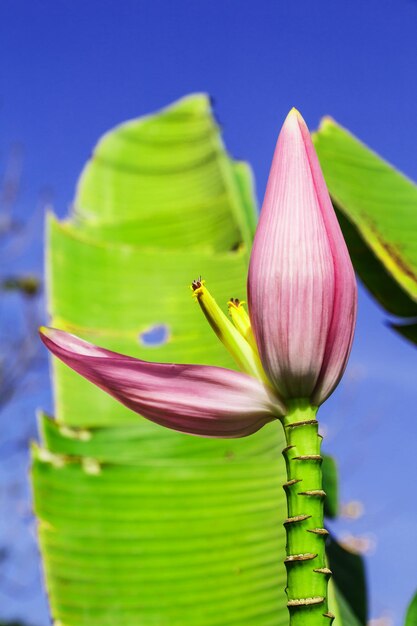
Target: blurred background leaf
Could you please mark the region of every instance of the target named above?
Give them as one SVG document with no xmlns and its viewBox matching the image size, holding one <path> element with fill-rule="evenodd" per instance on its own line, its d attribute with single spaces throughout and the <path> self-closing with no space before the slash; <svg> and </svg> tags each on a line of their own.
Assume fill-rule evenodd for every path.
<svg viewBox="0 0 417 626">
<path fill-rule="evenodd" d="M 364 559 L 361 555 L 345 548 L 336 539 L 331 533 L 326 541 L 326 549 L 329 566 L 332 572 L 331 589 L 329 600 L 330 609 L 336 616 L 337 622 L 343 626 L 366 626 L 368 613 L 367 590 Z M 339 513 L 339 480 L 337 466 L 335 459 L 327 454 L 323 454 L 322 468 L 323 472 L 323 487 L 326 493 L 326 497 L 324 506 L 326 519 L 335 520 Z"/>
<path fill-rule="evenodd" d="M 413 598 L 408 608 L 404 626 L 417 626 L 417 592 L 416 594 Z"/>
<path fill-rule="evenodd" d="M 288 623 L 285 592 L 285 538 L 282 522 L 285 517 L 283 443 L 280 424 L 272 424 L 248 439 L 222 441 L 195 438 L 163 429 L 134 414 L 60 363 L 54 363 L 55 420 L 39 415 L 42 444 L 33 451 L 33 488 L 47 585 L 53 617 L 68 626 L 118 625 L 211 626 L 235 623 L 262 626 Z M 101 138 L 82 174 L 70 218 L 61 223 L 49 215 L 47 269 L 51 323 L 109 348 L 150 360 L 210 363 L 234 367 L 190 295 L 190 281 L 202 273 L 219 302 L 226 303 L 231 296 L 244 297 L 248 258 L 256 219 L 252 178 L 248 165 L 231 160 L 224 148 L 206 96 L 197 93 L 156 114 L 123 124 Z"/>
<path fill-rule="evenodd" d="M 334 458 L 326 454 L 322 454 L 323 462 L 322 460 L 323 483 L 323 488 L 326 493 L 326 498 L 324 504 L 325 517 L 332 519 L 337 517 L 339 506 L 338 479 L 337 466 Z"/>
<path fill-rule="evenodd" d="M 339 608 L 341 623 L 345 626 L 357 623 L 362 626 L 366 626 L 368 613 L 367 606 L 366 579 L 363 557 L 341 546 L 331 534 L 327 542 L 327 554 L 330 568 L 333 574 L 333 580 L 336 592 L 337 604 Z M 353 617 L 356 622 L 352 621 Z"/>
<path fill-rule="evenodd" d="M 319 129 L 313 136 L 315 145 L 356 271 L 367 288 L 388 313 L 404 319 L 401 323 L 391 322 L 391 327 L 408 339 L 417 344 L 417 244 L 415 234 L 417 230 L 417 186 L 410 180 L 330 118 L 324 118 Z"/>
<path fill-rule="evenodd" d="M 351 607 L 346 600 L 344 596 L 336 586 L 335 588 L 335 596 L 337 603 L 338 608 L 337 610 L 335 624 L 340 623 L 344 626 L 362 626 L 367 623 L 359 621 Z"/>
</svg>

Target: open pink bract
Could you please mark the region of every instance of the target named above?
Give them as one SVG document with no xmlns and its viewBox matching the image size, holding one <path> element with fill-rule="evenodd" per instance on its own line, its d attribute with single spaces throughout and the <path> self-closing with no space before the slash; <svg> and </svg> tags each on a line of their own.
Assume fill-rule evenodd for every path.
<svg viewBox="0 0 417 626">
<path fill-rule="evenodd" d="M 308 130 L 299 113 L 292 109 L 286 120 L 279 136 L 252 252 L 248 280 L 249 313 L 260 357 L 270 385 L 246 374 L 218 367 L 150 363 L 99 348 L 63 331 L 52 329 L 41 329 L 41 337 L 48 349 L 70 367 L 136 412 L 166 427 L 196 435 L 216 437 L 239 437 L 253 433 L 269 421 L 286 414 L 286 400 L 306 398 L 314 405 L 319 405 L 331 394 L 343 374 L 351 347 L 355 323 L 357 294 L 354 274 L 347 249 L 332 206 Z"/>
<path fill-rule="evenodd" d="M 44 343 L 51 352 L 78 373 L 117 399 L 129 408 L 157 423 L 179 431 L 203 436 L 220 437 L 239 437 L 253 433 L 282 411 L 272 392 L 258 380 L 243 373 L 219 367 L 154 363 L 143 361 L 98 347 L 66 332 L 54 329 L 41 329 L 41 336 Z"/>
</svg>

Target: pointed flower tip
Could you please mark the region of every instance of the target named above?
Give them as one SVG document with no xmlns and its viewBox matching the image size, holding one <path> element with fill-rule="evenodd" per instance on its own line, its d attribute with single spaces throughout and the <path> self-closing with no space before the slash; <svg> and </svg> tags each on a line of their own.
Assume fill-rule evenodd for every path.
<svg viewBox="0 0 417 626">
<path fill-rule="evenodd" d="M 295 122 L 305 124 L 305 122 L 303 117 L 299 111 L 299 110 L 294 107 L 292 107 L 288 114 L 284 123 L 284 127 L 286 123 Z"/>
<path fill-rule="evenodd" d="M 52 329 L 51 329 L 48 327 L 41 325 L 38 329 L 39 334 L 41 338 L 46 337 L 50 337 Z"/>
<path fill-rule="evenodd" d="M 293 107 L 288 114 L 284 122 L 280 135 L 281 135 L 291 141 L 301 141 L 304 135 L 309 132 L 305 121 L 301 114 L 297 109 Z"/>
<path fill-rule="evenodd" d="M 287 117 L 293 116 L 298 117 L 302 117 L 299 111 L 296 107 L 292 107 Z"/>
</svg>

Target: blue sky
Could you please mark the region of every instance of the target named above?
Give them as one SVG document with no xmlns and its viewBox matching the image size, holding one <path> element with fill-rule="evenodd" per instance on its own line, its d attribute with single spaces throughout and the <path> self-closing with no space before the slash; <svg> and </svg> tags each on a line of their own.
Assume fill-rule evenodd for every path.
<svg viewBox="0 0 417 626">
<path fill-rule="evenodd" d="M 118 122 L 152 111 L 192 91 L 207 91 L 213 96 L 227 146 L 235 157 L 249 159 L 254 169 L 261 201 L 277 133 L 289 108 L 298 107 L 313 130 L 322 116 L 328 113 L 413 178 L 417 179 L 417 1 L 412 0 L 288 1 L 204 0 L 1 0 L 0 13 L 0 172 L 4 165 L 8 150 L 16 140 L 24 145 L 24 173 L 18 211 L 31 214 L 43 189 L 50 188 L 56 213 L 65 215 L 71 202 L 77 177 L 99 136 Z M 386 316 L 361 289 L 357 335 L 345 383 L 320 412 L 328 434 L 326 450 L 336 455 L 342 471 L 342 501 L 357 499 L 364 503 L 364 514 L 358 521 L 340 520 L 336 530 L 342 535 L 351 534 L 369 537 L 376 545 L 367 560 L 370 581 L 372 616 L 390 615 L 398 626 L 406 604 L 417 585 L 415 562 L 417 549 L 416 500 L 409 491 L 417 475 L 416 452 L 417 351 L 385 327 Z M 46 606 L 36 590 L 28 603 L 2 604 L 0 616 L 36 618 L 39 624 L 47 624 Z M 41 228 L 31 252 L 20 264 L 29 267 L 41 265 Z M 34 413 L 33 402 L 24 403 L 28 416 Z M 47 390 L 36 402 L 49 405 Z"/>
</svg>

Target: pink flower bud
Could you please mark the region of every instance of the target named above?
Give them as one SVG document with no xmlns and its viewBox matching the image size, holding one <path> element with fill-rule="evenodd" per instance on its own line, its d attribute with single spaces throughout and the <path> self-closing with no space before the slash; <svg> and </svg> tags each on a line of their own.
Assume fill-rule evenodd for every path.
<svg viewBox="0 0 417 626">
<path fill-rule="evenodd" d="M 251 321 L 263 366 L 271 383 L 282 398 L 309 398 L 313 404 L 319 405 L 331 394 L 343 374 L 351 348 L 356 315 L 357 293 L 353 268 L 325 183 L 309 132 L 300 114 L 294 108 L 289 114 L 280 133 L 273 160 L 251 258 L 248 280 L 248 302 Z"/>
</svg>

